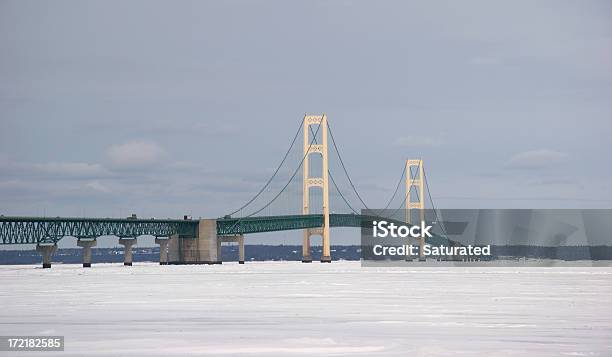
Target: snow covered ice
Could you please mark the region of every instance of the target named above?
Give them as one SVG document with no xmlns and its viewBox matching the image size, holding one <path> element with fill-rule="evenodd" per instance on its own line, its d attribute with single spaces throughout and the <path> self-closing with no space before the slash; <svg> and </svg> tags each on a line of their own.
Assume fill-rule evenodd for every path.
<svg viewBox="0 0 612 357">
<path fill-rule="evenodd" d="M 0 335 L 64 335 L 66 348 L 65 352 L 18 352 L 19 356 L 85 355 L 102 356 L 289 356 L 448 356 L 612 356 L 612 268 L 506 268 L 442 267 L 362 268 L 358 262 L 334 262 L 330 264 L 287 262 L 251 262 L 244 265 L 234 263 L 212 266 L 161 266 L 150 263 L 138 263 L 131 267 L 114 264 L 98 264 L 87 270 L 75 265 L 53 265 L 52 269 L 41 269 L 37 266 L 0 266 Z"/>
</svg>

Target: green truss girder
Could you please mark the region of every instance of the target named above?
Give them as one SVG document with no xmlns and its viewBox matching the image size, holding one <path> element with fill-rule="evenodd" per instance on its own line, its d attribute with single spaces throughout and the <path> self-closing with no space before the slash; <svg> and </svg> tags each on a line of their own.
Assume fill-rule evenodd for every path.
<svg viewBox="0 0 612 357">
<path fill-rule="evenodd" d="M 39 217 L 10 217 L 0 216 L 0 244 L 27 244 L 56 243 L 66 236 L 72 236 L 80 239 L 111 235 L 121 237 L 134 237 L 144 235 L 149 235 L 159 237 L 165 237 L 177 234 L 181 237 L 196 237 L 199 220 L 140 219 L 83 218 Z M 323 214 L 311 214 L 309 215 L 293 215 L 238 218 L 221 218 L 217 220 L 217 234 L 221 236 L 316 228 L 323 226 Z M 360 227 L 362 223 L 377 217 L 352 214 L 330 214 L 330 227 Z M 428 243 L 437 245 L 447 243 L 448 239 L 438 236 L 428 239 Z"/>
<path fill-rule="evenodd" d="M 230 235 L 280 231 L 321 227 L 323 224 L 323 214 L 311 214 L 309 215 L 296 215 L 274 216 L 239 218 L 217 219 L 217 235 Z M 361 216 L 352 214 L 330 214 L 330 227 L 360 227 L 361 221 Z"/>
<path fill-rule="evenodd" d="M 323 224 L 323 214 L 272 216 L 240 218 L 217 219 L 217 235 L 231 235 L 280 231 L 321 227 Z M 352 214 L 330 214 L 330 227 L 361 227 L 362 222 L 367 222 L 382 218 L 378 216 L 362 215 Z M 443 245 L 451 243 L 455 244 L 457 243 L 439 235 L 435 235 L 427 240 L 427 244 L 439 245 Z M 405 223 L 394 219 L 384 218 L 399 225 Z"/>
<path fill-rule="evenodd" d="M 180 220 L 146 219 L 122 219 L 100 218 L 21 217 L 10 217 L 0 216 L 0 244 L 24 244 L 55 243 L 66 236 L 72 236 L 78 238 L 93 238 L 101 236 L 110 235 L 121 237 L 134 237 L 144 235 L 150 235 L 158 237 L 163 237 L 176 234 L 195 237 L 198 221 Z"/>
</svg>

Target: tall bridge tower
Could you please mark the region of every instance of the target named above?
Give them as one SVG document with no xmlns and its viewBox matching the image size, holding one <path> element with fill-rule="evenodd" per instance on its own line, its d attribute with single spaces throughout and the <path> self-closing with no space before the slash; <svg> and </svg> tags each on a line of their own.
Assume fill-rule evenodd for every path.
<svg viewBox="0 0 612 357">
<path fill-rule="evenodd" d="M 331 262 L 330 241 L 329 191 L 328 180 L 328 142 L 327 138 L 328 134 L 327 116 L 324 114 L 320 116 L 316 115 L 306 115 L 303 122 L 304 148 L 303 177 L 303 214 L 310 214 L 310 187 L 322 187 L 323 203 L 322 211 L 323 215 L 323 227 L 305 229 L 303 233 L 303 255 L 302 262 L 308 263 L 312 261 L 310 245 L 310 238 L 313 234 L 322 236 L 322 251 L 321 262 Z M 310 155 L 315 153 L 321 155 L 322 159 L 322 166 L 321 177 L 310 177 L 309 173 L 310 169 Z M 310 138 L 310 125 L 319 125 L 317 132 L 321 130 L 321 144 L 315 144 Z"/>
<path fill-rule="evenodd" d="M 417 160 L 406 160 L 405 176 L 406 184 L 406 222 L 412 224 L 419 224 L 425 220 L 425 207 L 423 169 L 423 161 L 419 159 Z M 419 238 L 419 259 L 424 260 L 423 249 L 425 242 L 424 238 Z M 414 216 L 418 214 L 419 220 L 418 223 Z M 414 194 L 412 194 L 412 189 L 414 186 Z M 414 214 L 413 210 L 417 210 L 416 214 Z M 412 168 L 416 168 L 414 173 Z"/>
</svg>

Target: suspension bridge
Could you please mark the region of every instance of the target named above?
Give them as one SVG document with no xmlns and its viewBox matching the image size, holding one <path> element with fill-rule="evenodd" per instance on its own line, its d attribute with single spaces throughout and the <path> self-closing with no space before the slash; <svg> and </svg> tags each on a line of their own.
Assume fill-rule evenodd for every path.
<svg viewBox="0 0 612 357">
<path fill-rule="evenodd" d="M 221 246 L 223 242 L 234 242 L 239 244 L 239 262 L 244 264 L 244 237 L 251 234 L 295 230 L 302 230 L 302 262 L 311 262 L 311 236 L 321 236 L 322 250 L 321 262 L 331 262 L 330 229 L 336 227 L 362 227 L 364 223 L 382 216 L 389 220 L 405 223 L 420 221 L 438 221 L 438 217 L 425 217 L 425 212 L 436 213 L 422 160 L 418 159 L 407 160 L 402 163 L 401 175 L 392 194 L 383 209 L 372 209 L 364 200 L 350 176 L 326 115 L 305 115 L 281 161 L 259 190 L 239 208 L 216 219 L 145 219 L 134 216 L 129 218 L 19 217 L 0 216 L 0 244 L 34 244 L 43 257 L 43 267 L 51 267 L 51 255 L 56 251 L 58 241 L 65 237 L 75 237 L 83 250 L 83 266 L 91 267 L 91 251 L 100 236 L 116 236 L 124 247 L 124 265 L 132 265 L 132 248 L 137 242 L 138 236 L 154 236 L 160 247 L 160 264 L 197 263 L 215 264 L 221 262 Z M 427 243 L 437 244 L 452 243 L 444 233 L 419 242 L 420 246 Z M 298 143 L 299 134 L 303 134 L 303 144 L 300 149 Z"/>
</svg>

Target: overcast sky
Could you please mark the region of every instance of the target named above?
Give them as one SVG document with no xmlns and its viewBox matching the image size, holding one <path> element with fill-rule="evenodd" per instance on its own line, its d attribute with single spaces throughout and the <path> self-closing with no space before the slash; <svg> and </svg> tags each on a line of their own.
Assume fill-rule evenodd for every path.
<svg viewBox="0 0 612 357">
<path fill-rule="evenodd" d="M 368 201 L 381 204 L 392 192 L 402 162 L 408 158 L 424 158 L 436 204 L 441 207 L 536 208 L 612 208 L 612 142 L 612 1 L 424 1 L 420 2 L 360 1 L 0 1 L 0 215 L 121 216 L 136 212 L 139 216 L 178 217 L 184 214 L 216 218 L 241 205 L 257 190 L 282 157 L 304 113 L 327 113 L 356 185 Z"/>
</svg>

